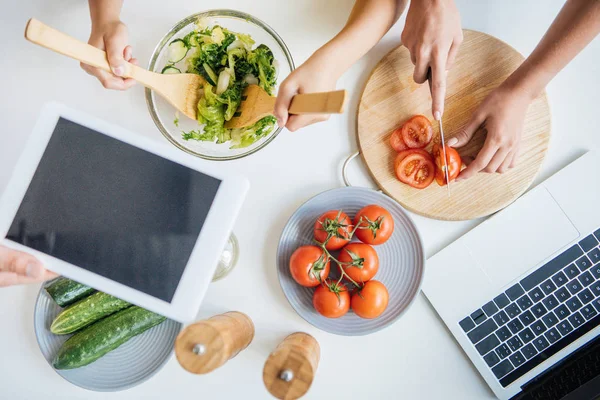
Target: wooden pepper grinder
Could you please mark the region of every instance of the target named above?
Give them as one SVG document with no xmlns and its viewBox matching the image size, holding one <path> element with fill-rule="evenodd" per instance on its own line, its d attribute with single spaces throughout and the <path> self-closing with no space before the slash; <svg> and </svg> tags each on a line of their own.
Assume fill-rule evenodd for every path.
<svg viewBox="0 0 600 400">
<path fill-rule="evenodd" d="M 270 393 L 278 399 L 287 400 L 293 400 L 301 397 L 309 390 L 317 369 L 320 356 L 320 348 L 318 343 L 315 338 L 308 334 L 297 332 L 286 337 L 269 356 L 265 364 L 263 372 L 263 379 L 266 387 Z"/>
<path fill-rule="evenodd" d="M 182 367 L 191 373 L 200 374 L 206 374 L 221 366 L 248 346 L 254 337 L 254 325 L 251 319 L 243 313 L 234 311 L 214 316 L 206 320 L 203 320 L 188 326 L 179 334 L 175 342 L 175 351 L 177 359 Z"/>
</svg>

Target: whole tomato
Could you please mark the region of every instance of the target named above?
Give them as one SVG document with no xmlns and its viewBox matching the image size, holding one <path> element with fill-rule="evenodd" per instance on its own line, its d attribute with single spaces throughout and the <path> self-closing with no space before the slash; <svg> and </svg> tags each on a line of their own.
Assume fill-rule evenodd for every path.
<svg viewBox="0 0 600 400">
<path fill-rule="evenodd" d="M 345 213 L 340 210 L 331 210 L 321 215 L 314 224 L 314 238 L 320 243 L 326 243 L 325 247 L 328 250 L 338 250 L 350 241 L 353 228 L 351 219 Z"/>
<path fill-rule="evenodd" d="M 344 284 L 330 281 L 326 281 L 323 285 L 319 286 L 315 291 L 313 297 L 313 305 L 320 314 L 328 318 L 338 318 L 346 314 L 350 308 L 350 295 Z"/>
<path fill-rule="evenodd" d="M 373 247 L 367 244 L 361 243 L 350 243 L 342 249 L 338 258 L 340 262 L 344 263 L 343 267 L 345 272 L 351 279 L 357 283 L 363 283 L 368 281 L 374 277 L 378 270 L 379 266 L 379 259 L 377 253 Z"/>
<path fill-rule="evenodd" d="M 289 266 L 291 275 L 296 282 L 302 286 L 307 287 L 313 287 L 318 286 L 321 282 L 325 281 L 329 274 L 330 270 L 330 262 L 326 254 L 320 247 L 310 245 L 300 247 L 294 252 L 290 258 Z"/>
<path fill-rule="evenodd" d="M 375 245 L 384 244 L 390 237 L 394 230 L 394 221 L 392 215 L 383 207 L 376 205 L 369 205 L 359 210 L 354 219 L 354 223 L 357 228 L 355 233 L 358 239 L 364 243 Z"/>
<path fill-rule="evenodd" d="M 384 312 L 388 305 L 389 297 L 387 289 L 381 282 L 374 280 L 370 280 L 364 284 L 364 286 L 353 294 L 351 300 L 351 306 L 354 311 L 359 317 L 369 319 L 377 318 Z"/>
</svg>

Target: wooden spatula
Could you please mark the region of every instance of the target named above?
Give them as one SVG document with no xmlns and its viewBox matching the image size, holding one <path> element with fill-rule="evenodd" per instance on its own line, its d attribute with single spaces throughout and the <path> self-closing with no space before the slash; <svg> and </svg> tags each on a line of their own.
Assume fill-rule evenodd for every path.
<svg viewBox="0 0 600 400">
<path fill-rule="evenodd" d="M 225 123 L 225 127 L 229 129 L 240 128 L 251 125 L 268 115 L 273 115 L 276 97 L 271 96 L 257 85 L 250 85 L 244 91 L 241 104 L 231 120 Z M 295 95 L 292 100 L 289 110 L 289 114 L 323 114 L 342 113 L 344 108 L 346 92 L 345 90 L 339 90 L 328 92 L 301 94 Z"/>
<path fill-rule="evenodd" d="M 185 115 L 195 120 L 197 112 L 197 105 L 201 94 L 199 90 L 204 83 L 202 76 L 192 74 L 162 74 L 151 72 L 130 63 L 125 63 L 125 72 L 123 77 L 132 78 L 161 95 L 177 109 Z M 25 32 L 25 38 L 34 43 L 92 66 L 111 72 L 110 66 L 105 52 L 90 45 L 82 42 L 50 27 L 35 19 L 30 19 L 27 24 Z"/>
</svg>

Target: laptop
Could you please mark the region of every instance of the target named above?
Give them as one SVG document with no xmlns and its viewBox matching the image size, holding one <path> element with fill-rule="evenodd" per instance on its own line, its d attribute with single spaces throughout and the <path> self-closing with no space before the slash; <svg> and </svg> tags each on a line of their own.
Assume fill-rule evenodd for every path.
<svg viewBox="0 0 600 400">
<path fill-rule="evenodd" d="M 428 260 L 423 290 L 428 299 L 448 328 L 497 397 L 501 399 L 580 399 L 595 398 L 600 395 L 600 339 L 596 339 L 600 329 L 600 152 L 590 151 L 524 195 L 508 207 L 482 223 Z"/>
</svg>

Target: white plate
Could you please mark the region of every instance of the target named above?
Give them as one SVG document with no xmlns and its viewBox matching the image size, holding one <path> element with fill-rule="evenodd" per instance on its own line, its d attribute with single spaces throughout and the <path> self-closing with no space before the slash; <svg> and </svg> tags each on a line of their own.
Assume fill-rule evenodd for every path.
<svg viewBox="0 0 600 400">
<path fill-rule="evenodd" d="M 158 372 L 170 358 L 173 351 L 175 339 L 182 327 L 180 323 L 167 319 L 162 323 L 131 339 L 116 349 L 90 364 L 84 367 L 68 370 L 54 370 L 62 377 L 75 385 L 90 390 L 104 392 L 124 390 L 142 383 Z M 44 289 L 48 283 L 40 288 L 34 311 L 34 327 L 40 350 L 52 368 L 52 361 L 62 345 L 71 335 L 56 335 L 50 332 L 49 328 L 53 320 L 63 310 L 52 299 Z"/>
<path fill-rule="evenodd" d="M 346 187 L 324 192 L 310 199 L 293 214 L 282 232 L 278 248 L 277 261 L 278 274 L 281 287 L 289 302 L 299 315 L 314 326 L 325 331 L 340 335 L 351 336 L 366 335 L 385 328 L 397 320 L 407 309 L 413 301 L 420 289 L 424 272 L 424 254 L 422 242 L 413 222 L 406 212 L 396 201 L 381 193 L 370 189 L 355 187 Z M 380 317 L 373 319 L 364 319 L 359 317 L 350 310 L 345 316 L 335 319 L 325 318 L 315 311 L 312 302 L 314 288 L 301 287 L 293 279 L 289 270 L 289 260 L 293 252 L 300 246 L 312 244 L 314 223 L 319 216 L 329 210 L 342 210 L 352 218 L 360 209 L 370 204 L 377 204 L 387 209 L 392 215 L 395 225 L 394 232 L 388 241 L 381 245 L 374 246 L 379 256 L 380 264 L 377 274 L 373 279 L 380 281 L 387 287 L 389 295 L 388 307 Z M 338 265 L 332 264 L 332 272 Z"/>
</svg>

